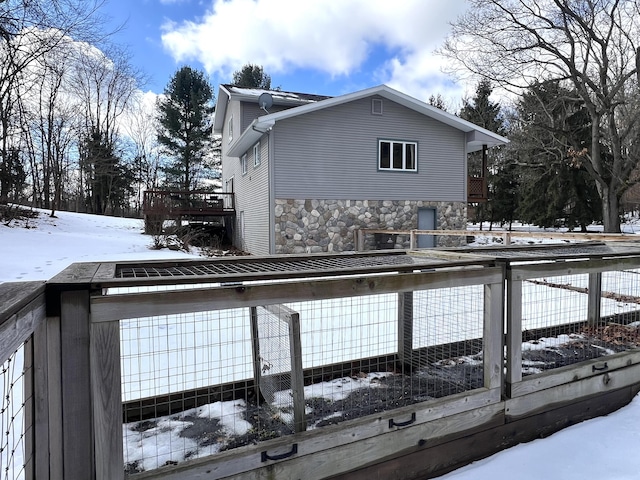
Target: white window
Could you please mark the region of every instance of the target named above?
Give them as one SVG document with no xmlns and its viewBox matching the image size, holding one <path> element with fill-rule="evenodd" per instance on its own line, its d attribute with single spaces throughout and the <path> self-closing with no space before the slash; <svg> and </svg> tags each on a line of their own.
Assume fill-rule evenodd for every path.
<svg viewBox="0 0 640 480">
<path fill-rule="evenodd" d="M 241 171 L 243 175 L 247 173 L 247 154 L 243 154 L 241 158 Z"/>
<path fill-rule="evenodd" d="M 228 122 L 228 141 L 230 144 L 233 139 L 233 117 L 231 117 Z"/>
<path fill-rule="evenodd" d="M 261 161 L 261 153 L 260 142 L 253 146 L 254 166 L 255 167 L 256 167 L 260 165 Z"/>
<path fill-rule="evenodd" d="M 379 140 L 378 163 L 379 170 L 404 171 L 417 171 L 417 142 L 383 140 Z"/>
</svg>

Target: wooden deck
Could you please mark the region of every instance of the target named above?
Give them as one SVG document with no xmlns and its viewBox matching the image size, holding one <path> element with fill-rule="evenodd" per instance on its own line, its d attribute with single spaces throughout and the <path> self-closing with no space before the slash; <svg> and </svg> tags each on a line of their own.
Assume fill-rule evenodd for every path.
<svg viewBox="0 0 640 480">
<path fill-rule="evenodd" d="M 143 212 L 145 216 L 150 215 L 163 215 L 172 218 L 180 216 L 186 217 L 226 216 L 235 214 L 235 209 L 234 194 L 224 192 L 192 191 L 158 190 L 148 190 L 144 192 L 143 207 Z"/>
</svg>

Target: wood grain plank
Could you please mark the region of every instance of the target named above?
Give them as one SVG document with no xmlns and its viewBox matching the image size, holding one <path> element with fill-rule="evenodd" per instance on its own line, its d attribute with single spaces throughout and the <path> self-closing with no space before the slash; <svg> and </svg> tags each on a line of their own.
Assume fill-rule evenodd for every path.
<svg viewBox="0 0 640 480">
<path fill-rule="evenodd" d="M 63 458 L 64 478 L 70 480 L 89 480 L 94 479 L 93 444 L 89 346 L 89 291 L 79 290 L 63 292 L 61 296 L 61 340 L 62 416 Z"/>
<path fill-rule="evenodd" d="M 34 300 L 35 298 L 44 293 L 45 286 L 45 282 L 8 282 L 6 283 L 0 283 L 0 325 L 13 316 Z"/>
<path fill-rule="evenodd" d="M 45 295 L 39 290 L 41 293 L 33 297 L 0 325 L 0 362 L 4 362 L 8 358 L 21 346 L 46 319 Z"/>
<path fill-rule="evenodd" d="M 92 321 L 96 322 L 160 315 L 256 306 L 304 301 L 413 291 L 417 290 L 455 287 L 502 282 L 502 267 L 497 267 L 463 270 L 452 270 L 324 280 L 306 281 L 232 287 L 140 293 L 92 297 L 91 302 Z"/>
<path fill-rule="evenodd" d="M 364 442 L 368 445 L 375 444 L 379 436 L 392 431 L 402 435 L 407 429 L 422 424 L 421 438 L 436 432 L 447 431 L 447 419 L 452 416 L 466 412 L 477 411 L 469 417 L 477 418 L 487 412 L 503 411 L 504 406 L 501 402 L 501 394 L 499 390 L 488 391 L 484 389 L 477 390 L 397 409 L 392 412 L 383 412 L 378 416 L 374 415 L 355 420 L 300 433 L 217 454 L 209 458 L 195 460 L 179 465 L 136 475 L 137 479 L 166 479 L 221 478 L 231 475 L 241 474 L 251 478 L 252 470 L 259 469 L 265 465 L 261 460 L 261 452 L 281 453 L 288 451 L 295 442 L 298 446 L 299 456 L 306 459 L 331 449 L 343 449 L 354 443 Z M 416 413 L 416 421 L 409 427 L 389 429 L 389 419 L 402 419 Z M 442 430 L 431 430 L 432 421 L 441 421 Z M 310 478 L 305 475 L 296 478 Z"/>
<path fill-rule="evenodd" d="M 640 349 L 635 349 L 601 357 L 583 362 L 579 364 L 569 365 L 526 377 L 519 382 L 514 383 L 510 387 L 509 396 L 513 398 L 525 395 L 575 381 L 596 376 L 601 374 L 605 363 L 607 366 L 607 371 L 611 371 L 626 367 L 640 363 Z"/>
<path fill-rule="evenodd" d="M 96 480 L 115 480 L 124 478 L 124 466 L 122 431 L 121 374 L 120 369 L 120 335 L 118 322 L 92 324 L 90 328 L 91 385 L 93 409 L 93 432 L 95 440 L 95 454 Z"/>
<path fill-rule="evenodd" d="M 591 377 L 560 385 L 506 400 L 505 411 L 507 419 L 515 419 L 567 405 L 575 401 L 575 399 L 603 393 L 632 385 L 639 382 L 640 374 L 640 363 L 628 367 L 604 373 Z"/>
</svg>

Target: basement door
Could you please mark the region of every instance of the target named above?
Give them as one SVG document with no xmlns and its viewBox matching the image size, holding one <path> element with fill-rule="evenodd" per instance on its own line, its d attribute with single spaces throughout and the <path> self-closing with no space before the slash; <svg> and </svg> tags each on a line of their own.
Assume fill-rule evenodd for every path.
<svg viewBox="0 0 640 480">
<path fill-rule="evenodd" d="M 436 208 L 418 208 L 418 230 L 436 230 Z M 431 248 L 435 247 L 435 236 L 431 235 L 419 235 L 417 241 L 418 248 Z"/>
</svg>

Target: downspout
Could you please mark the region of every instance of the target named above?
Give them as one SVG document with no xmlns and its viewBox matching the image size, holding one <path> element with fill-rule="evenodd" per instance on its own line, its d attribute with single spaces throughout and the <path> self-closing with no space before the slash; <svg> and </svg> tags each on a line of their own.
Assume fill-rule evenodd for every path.
<svg viewBox="0 0 640 480">
<path fill-rule="evenodd" d="M 275 181 L 274 177 L 275 173 L 274 160 L 275 162 L 274 154 L 275 150 L 274 143 L 274 136 L 273 127 L 267 132 L 268 146 L 268 157 L 267 161 L 268 165 L 268 181 L 269 221 L 269 254 L 275 254 Z"/>
</svg>

